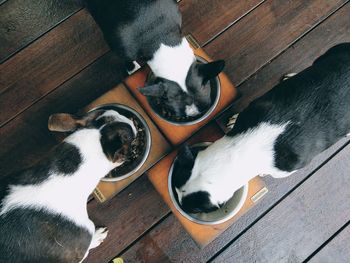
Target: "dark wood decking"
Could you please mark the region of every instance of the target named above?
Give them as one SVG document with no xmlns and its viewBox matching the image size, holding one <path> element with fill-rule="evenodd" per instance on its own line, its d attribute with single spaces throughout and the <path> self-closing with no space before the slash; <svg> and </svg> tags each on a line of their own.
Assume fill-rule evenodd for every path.
<svg viewBox="0 0 350 263">
<path fill-rule="evenodd" d="M 92 251 L 86 262 L 103 263 L 119 255 L 126 262 L 309 262 L 349 262 L 350 240 L 350 149 L 349 138 L 345 138 L 316 158 L 308 167 L 288 178 L 277 180 L 268 177 L 264 179 L 270 192 L 217 239 L 203 249 L 199 249 L 172 214 L 144 175 L 108 203 L 101 204 L 93 200 L 88 204 L 90 215 L 97 225 L 109 226 L 109 237 L 100 247 Z M 55 139 L 46 128 L 49 114 L 62 111 L 75 112 L 117 84 L 125 77 L 118 58 L 110 52 L 98 28 L 86 10 L 71 0 L 42 0 L 36 1 L 0 0 L 0 175 L 36 161 L 56 143 Z M 240 91 L 241 96 L 231 108 L 231 112 L 239 112 L 252 100 L 272 88 L 284 74 L 299 71 L 308 66 L 331 46 L 343 42 L 350 42 L 350 2 L 345 0 L 245 0 L 182 0 L 179 4 L 183 17 L 185 33 L 191 33 L 210 56 L 215 59 L 223 58 L 228 62 L 225 71 Z"/>
</svg>

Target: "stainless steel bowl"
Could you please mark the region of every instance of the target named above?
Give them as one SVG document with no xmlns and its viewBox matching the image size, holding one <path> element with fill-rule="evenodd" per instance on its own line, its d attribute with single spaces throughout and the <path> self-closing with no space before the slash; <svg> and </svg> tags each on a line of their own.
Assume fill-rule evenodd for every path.
<svg viewBox="0 0 350 263">
<path fill-rule="evenodd" d="M 223 207 L 213 212 L 207 213 L 198 213 L 194 214 L 190 213 L 186 213 L 180 206 L 173 190 L 172 179 L 172 175 L 174 164 L 177 158 L 175 158 L 169 172 L 168 181 L 168 190 L 172 201 L 174 205 L 178 212 L 186 218 L 191 221 L 199 224 L 208 225 L 213 225 L 220 224 L 224 222 L 229 220 L 238 213 L 243 206 L 248 195 L 248 183 L 235 192 L 234 194 L 227 202 Z M 190 147 L 197 147 L 208 146 L 212 143 L 208 142 L 204 142 L 202 143 L 198 143 Z"/>
<path fill-rule="evenodd" d="M 203 115 L 199 115 L 196 119 L 189 121 L 184 121 L 178 122 L 171 120 L 168 119 L 160 114 L 150 105 L 153 110 L 154 113 L 160 118 L 172 124 L 177 126 L 188 125 L 193 125 L 202 121 L 205 119 L 214 111 L 218 104 L 220 98 L 221 90 L 221 85 L 219 77 L 215 77 L 217 78 L 210 80 L 212 86 L 215 90 L 215 97 L 210 108 Z M 197 61 L 201 62 L 202 63 L 206 63 L 209 61 L 207 61 L 203 58 L 199 56 L 196 56 Z M 148 81 L 149 80 L 155 77 L 154 76 L 152 72 L 150 72 L 148 77 Z"/>
<path fill-rule="evenodd" d="M 90 112 L 96 110 L 114 110 L 121 114 L 123 114 L 119 111 L 125 111 L 136 117 L 145 129 L 145 147 L 144 154 L 138 165 L 133 169 L 129 172 L 120 176 L 111 178 L 104 177 L 101 181 L 111 182 L 120 181 L 127 178 L 131 176 L 140 169 L 147 159 L 150 152 L 151 144 L 151 135 L 149 126 L 141 115 L 133 109 L 127 106 L 121 104 L 115 103 L 111 103 L 113 104 L 107 104 L 96 107 L 89 111 Z"/>
</svg>

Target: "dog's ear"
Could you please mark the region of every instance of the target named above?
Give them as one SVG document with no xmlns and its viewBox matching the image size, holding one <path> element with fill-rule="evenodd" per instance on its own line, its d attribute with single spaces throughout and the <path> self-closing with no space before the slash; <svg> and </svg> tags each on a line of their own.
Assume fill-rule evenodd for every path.
<svg viewBox="0 0 350 263">
<path fill-rule="evenodd" d="M 161 97 L 165 94 L 165 90 L 163 86 L 164 85 L 159 84 L 156 84 L 152 85 L 137 89 L 141 92 L 139 93 L 143 94 L 144 96 L 155 97 Z"/>
<path fill-rule="evenodd" d="M 183 145 L 179 151 L 177 161 L 178 159 L 178 164 L 183 166 L 188 165 L 189 165 L 193 164 L 194 160 L 194 156 L 192 152 L 190 147 L 189 146 L 185 144 L 184 147 Z"/>
<path fill-rule="evenodd" d="M 198 67 L 198 74 L 203 78 L 203 82 L 204 84 L 215 77 L 223 70 L 225 65 L 225 61 L 223 60 L 219 60 L 211 62 L 204 64 L 199 64 Z"/>
<path fill-rule="evenodd" d="M 79 126 L 80 120 L 75 116 L 70 114 L 64 113 L 57 113 L 59 114 L 54 114 L 49 117 L 48 124 L 48 129 L 51 131 L 63 132 L 67 132 L 76 130 Z"/>
<path fill-rule="evenodd" d="M 66 113 L 61 113 L 53 114 L 49 117 L 48 124 L 48 128 L 50 131 L 63 132 L 70 132 L 74 131 L 78 128 L 83 127 L 85 127 L 102 112 L 98 111 L 94 111 L 82 117 L 78 117 L 74 115 Z"/>
</svg>

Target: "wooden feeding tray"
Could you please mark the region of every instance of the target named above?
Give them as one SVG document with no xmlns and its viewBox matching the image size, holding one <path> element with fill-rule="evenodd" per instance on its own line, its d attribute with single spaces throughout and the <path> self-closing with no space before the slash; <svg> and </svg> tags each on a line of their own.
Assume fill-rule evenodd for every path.
<svg viewBox="0 0 350 263">
<path fill-rule="evenodd" d="M 268 192 L 262 180 L 258 177 L 256 177 L 249 182 L 248 196 L 241 210 L 231 219 L 223 223 L 215 225 L 202 225 L 193 222 L 181 215 L 176 209 L 171 199 L 168 189 L 168 177 L 170 168 L 177 154 L 177 150 L 175 150 L 151 169 L 147 173 L 150 180 L 159 193 L 186 230 L 200 247 L 203 247 L 212 241 L 231 225 Z M 188 144 L 192 144 L 205 141 L 214 141 L 222 137 L 224 133 L 216 123 L 213 122 L 209 124 L 188 141 Z"/>
<path fill-rule="evenodd" d="M 140 106 L 135 100 L 124 85 L 120 84 L 91 103 L 83 110 L 87 111 L 101 105 L 113 103 L 117 103 L 125 105 L 137 111 L 144 119 L 148 125 L 150 129 L 151 137 L 151 147 L 150 152 L 147 159 L 141 168 L 135 173 L 129 177 L 123 180 L 114 182 L 109 182 L 101 181 L 96 188 L 94 192 L 94 196 L 101 202 L 103 202 L 109 199 L 121 191 L 142 174 L 162 157 L 170 151 L 170 145 L 152 121 Z"/>
<path fill-rule="evenodd" d="M 184 125 L 180 126 L 172 124 L 164 120 L 157 115 L 150 106 L 145 96 L 142 95 L 137 89 L 144 86 L 150 71 L 148 67 L 145 67 L 134 74 L 128 77 L 125 81 L 126 85 L 134 95 L 146 112 L 167 138 L 173 145 L 179 145 L 188 138 L 201 127 L 207 123 L 216 115 L 221 111 L 227 107 L 233 101 L 237 95 L 237 91 L 226 75 L 227 74 L 221 73 L 219 75 L 219 80 L 221 85 L 220 93 L 220 97 L 217 105 L 213 112 L 205 119 L 198 123 L 191 125 Z M 194 53 L 198 56 L 208 61 L 212 61 L 205 53 L 202 49 L 198 48 L 194 49 Z"/>
</svg>

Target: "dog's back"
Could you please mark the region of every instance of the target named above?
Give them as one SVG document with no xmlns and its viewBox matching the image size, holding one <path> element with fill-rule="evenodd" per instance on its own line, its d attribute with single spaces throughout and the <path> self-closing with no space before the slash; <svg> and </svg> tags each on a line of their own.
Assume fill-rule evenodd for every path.
<svg viewBox="0 0 350 263">
<path fill-rule="evenodd" d="M 27 208 L 18 208 L 11 211 L 0 217 L 0 262 L 23 263 L 34 263 L 43 262 L 48 263 L 53 262 L 57 263 L 78 262 L 83 258 L 89 246 L 91 238 L 91 234 L 85 229 L 74 224 L 70 221 L 62 216 L 53 214 L 43 210 L 39 211 Z"/>
<path fill-rule="evenodd" d="M 91 239 L 91 234 L 87 229 L 77 225 L 67 218 L 62 215 L 53 212 L 46 208 L 38 208 L 26 203 L 32 196 L 23 195 L 24 201 L 20 206 L 7 210 L 5 204 L 10 192 L 10 187 L 26 187 L 31 188 L 30 191 L 23 191 L 24 194 L 31 191 L 35 191 L 35 187 L 49 180 L 50 176 L 69 174 L 79 166 L 81 161 L 79 153 L 75 147 L 66 143 L 62 143 L 44 159 L 32 167 L 9 175 L 1 177 L 0 182 L 0 248 L 0 262 L 9 262 L 14 263 L 21 262 L 48 262 L 79 262 L 84 256 L 89 246 Z M 58 201 L 65 194 L 62 190 L 62 196 L 57 196 Z M 17 200 L 21 199 L 21 196 L 17 196 Z M 52 192 L 58 189 L 47 190 Z"/>
<path fill-rule="evenodd" d="M 118 55 L 129 60 L 140 60 L 147 61 L 151 59 L 155 51 L 159 48 L 161 43 L 174 46 L 178 45 L 181 41 L 181 34 L 180 30 L 181 24 L 181 15 L 174 0 L 116 0 L 85 0 L 88 8 L 103 32 L 106 40 L 112 49 L 118 53 Z"/>
<path fill-rule="evenodd" d="M 250 128 L 256 127 L 259 123 L 264 122 L 275 124 L 289 123 L 284 133 L 279 136 L 275 144 L 275 159 L 276 167 L 282 170 L 291 171 L 301 168 L 311 161 L 313 157 L 333 144 L 350 131 L 350 43 L 344 43 L 332 48 L 322 56 L 315 61 L 313 65 L 291 78 L 282 82 L 262 97 L 253 102 L 248 108 L 241 113 L 234 128 L 230 134 L 232 135 L 241 133 Z"/>
</svg>

